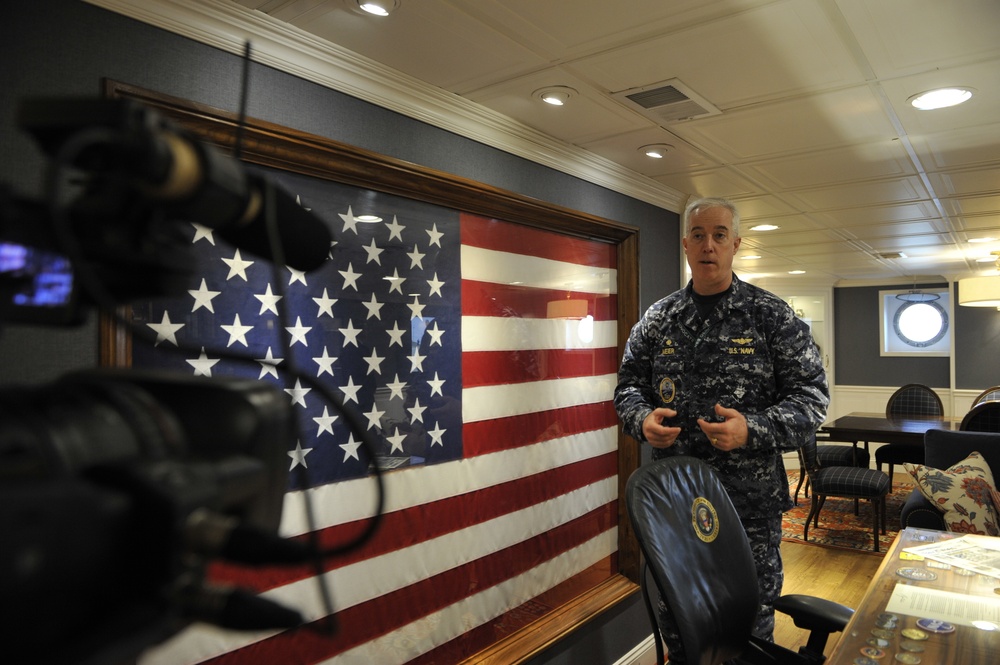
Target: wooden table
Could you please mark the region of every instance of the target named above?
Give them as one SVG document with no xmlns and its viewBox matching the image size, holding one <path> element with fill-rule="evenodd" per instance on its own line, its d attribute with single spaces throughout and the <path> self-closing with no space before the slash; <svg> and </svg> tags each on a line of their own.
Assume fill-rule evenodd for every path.
<svg viewBox="0 0 1000 665">
<path fill-rule="evenodd" d="M 891 618 L 886 616 L 889 602 L 898 585 L 913 585 L 920 588 L 954 592 L 971 598 L 982 597 L 996 602 L 1000 597 L 994 590 L 1000 587 L 1000 580 L 983 575 L 971 574 L 930 561 L 902 558 L 904 548 L 952 538 L 961 534 L 906 528 L 898 535 L 869 586 L 864 598 L 827 660 L 825 665 L 856 665 L 865 656 L 863 649 L 879 648 L 882 655 L 872 658 L 876 665 L 896 665 L 901 662 L 919 663 L 923 665 L 991 665 L 1000 661 L 1000 626 L 992 631 L 954 623 L 954 632 L 938 633 L 927 631 L 912 633 L 918 626 L 918 620 L 940 618 L 932 616 L 916 616 L 896 611 L 896 626 L 890 628 Z M 918 571 L 905 577 L 899 573 L 908 569 Z M 932 575 L 936 578 L 927 580 L 910 578 Z M 923 650 L 908 651 L 904 646 Z M 885 642 L 873 643 L 880 639 Z"/>
<path fill-rule="evenodd" d="M 956 430 L 961 422 L 961 418 L 918 416 L 900 417 L 889 419 L 884 414 L 853 412 L 822 425 L 820 430 L 829 434 L 831 440 L 858 443 L 879 442 L 922 446 L 925 432 L 931 429 Z"/>
</svg>

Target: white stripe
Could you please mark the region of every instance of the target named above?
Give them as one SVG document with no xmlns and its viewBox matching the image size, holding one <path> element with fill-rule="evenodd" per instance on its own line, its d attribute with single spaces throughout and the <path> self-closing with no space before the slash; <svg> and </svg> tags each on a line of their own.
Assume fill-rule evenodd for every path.
<svg viewBox="0 0 1000 665">
<path fill-rule="evenodd" d="M 365 560 L 325 573 L 321 579 L 332 593 L 337 610 L 343 610 L 476 560 L 533 537 L 616 500 L 618 477 L 610 477 L 536 505 L 409 547 Z M 226 632 L 196 624 L 162 645 L 147 652 L 140 662 L 144 665 L 175 665 L 181 662 L 196 663 L 254 643 L 275 634 L 275 631 L 249 632 Z M 315 578 L 307 578 L 260 594 L 281 604 L 298 609 L 307 622 L 325 616 Z M 595 562 L 617 550 L 617 539 L 597 538 L 604 544 Z M 556 578 L 553 585 L 575 574 L 571 568 L 548 572 Z M 524 590 L 526 600 L 538 594 L 539 590 Z M 521 603 L 516 603 L 496 610 L 498 614 Z"/>
<path fill-rule="evenodd" d="M 462 321 L 462 352 L 531 350 L 542 349 L 586 349 L 617 348 L 617 321 L 605 321 L 558 319 L 535 319 L 512 317 L 463 316 Z"/>
<path fill-rule="evenodd" d="M 386 495 L 384 513 L 400 510 L 507 482 L 615 451 L 618 446 L 618 430 L 616 426 L 549 440 L 528 446 L 435 465 L 421 466 L 383 475 Z M 304 499 L 309 495 L 316 519 L 315 529 L 320 529 L 370 517 L 375 506 L 376 485 L 370 477 L 325 485 L 308 491 L 288 492 L 284 500 L 281 534 L 286 537 L 308 533 L 310 529 L 305 517 Z"/>
<path fill-rule="evenodd" d="M 612 294 L 617 292 L 617 273 L 615 269 L 590 266 L 462 245 L 461 250 L 462 279 L 503 284 L 513 284 L 530 287 L 598 294 Z"/>
<path fill-rule="evenodd" d="M 336 657 L 323 661 L 323 665 L 368 665 L 372 663 L 405 662 L 425 653 L 518 606 L 604 559 L 613 551 L 617 537 L 617 529 L 613 528 L 574 549 L 536 567 L 517 577 L 497 585 L 381 637 L 344 652 Z"/>
<path fill-rule="evenodd" d="M 617 380 L 616 374 L 605 375 L 480 387 L 464 389 L 462 399 L 463 422 L 469 423 L 553 410 L 587 404 L 594 404 L 611 401 Z"/>
</svg>

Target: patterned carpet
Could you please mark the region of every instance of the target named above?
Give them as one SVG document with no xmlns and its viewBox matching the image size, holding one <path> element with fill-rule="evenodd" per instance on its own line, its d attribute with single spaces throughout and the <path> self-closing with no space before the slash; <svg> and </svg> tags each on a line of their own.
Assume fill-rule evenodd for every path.
<svg viewBox="0 0 1000 665">
<path fill-rule="evenodd" d="M 863 500 L 859 502 L 859 515 L 854 515 L 854 500 L 831 498 L 827 499 L 820 514 L 818 527 L 811 524 L 807 543 L 826 547 L 873 552 L 871 502 Z M 880 535 L 880 556 L 886 552 L 898 532 L 901 507 L 913 488 L 910 484 L 895 482 L 892 491 L 887 499 L 887 533 Z M 810 508 L 811 498 L 804 497 L 804 489 L 799 491 L 798 504 L 783 516 L 783 541 L 803 542 L 804 523 Z M 798 483 L 798 470 L 787 471 L 789 480 L 789 493 L 794 496 L 795 488 Z"/>
</svg>

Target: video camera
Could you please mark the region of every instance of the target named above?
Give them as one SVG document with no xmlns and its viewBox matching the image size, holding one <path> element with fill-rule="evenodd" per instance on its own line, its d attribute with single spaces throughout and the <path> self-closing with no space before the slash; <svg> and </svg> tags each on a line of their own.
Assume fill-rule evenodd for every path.
<svg viewBox="0 0 1000 665">
<path fill-rule="evenodd" d="M 287 628 L 301 624 L 299 613 L 238 589 L 214 589 L 205 580 L 205 566 L 216 557 L 249 564 L 300 563 L 315 555 L 306 545 L 277 535 L 287 478 L 287 452 L 296 443 L 296 421 L 287 395 L 265 383 L 241 379 L 180 376 L 161 372 L 96 369 L 69 374 L 45 386 L 0 388 L 0 597 L 6 608 L 3 630 L 7 652 L 32 654 L 31 662 L 125 663 L 197 619 L 236 629 Z M 246 172 L 241 163 L 195 140 L 154 111 L 129 100 L 33 100 L 21 105 L 19 120 L 52 158 L 53 170 L 43 200 L 33 200 L 0 188 L 0 321 L 58 325 L 79 324 L 88 309 L 184 292 L 193 268 L 189 240 L 180 233 L 190 221 L 211 227 L 235 246 L 301 270 L 315 269 L 326 259 L 332 237 L 328 226 L 262 177 Z"/>
</svg>

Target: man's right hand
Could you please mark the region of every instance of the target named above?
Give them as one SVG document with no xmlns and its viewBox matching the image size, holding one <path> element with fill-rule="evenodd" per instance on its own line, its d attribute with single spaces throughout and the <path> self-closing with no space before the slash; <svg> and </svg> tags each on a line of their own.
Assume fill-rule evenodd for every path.
<svg viewBox="0 0 1000 665">
<path fill-rule="evenodd" d="M 665 426 L 661 424 L 663 420 L 676 417 L 677 412 L 671 409 L 661 407 L 653 410 L 644 420 L 642 426 L 643 434 L 650 445 L 657 448 L 667 448 L 673 446 L 681 432 L 681 428 Z"/>
</svg>

